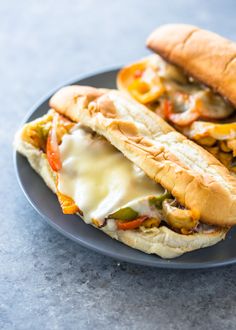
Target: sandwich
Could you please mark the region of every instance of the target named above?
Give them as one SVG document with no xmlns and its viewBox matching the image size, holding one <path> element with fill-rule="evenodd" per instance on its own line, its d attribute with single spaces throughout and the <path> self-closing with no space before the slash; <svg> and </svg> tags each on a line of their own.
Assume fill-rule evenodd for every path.
<svg viewBox="0 0 236 330">
<path fill-rule="evenodd" d="M 58 91 L 49 102 L 50 108 L 47 114 L 31 122 L 25 124 L 16 135 L 15 142 L 16 150 L 26 157 L 33 168 L 44 180 L 47 185 L 57 196 L 63 212 L 67 214 L 78 214 L 84 221 L 123 243 L 141 251 L 158 255 L 163 258 L 173 258 L 187 252 L 215 244 L 224 238 L 230 227 L 236 224 L 236 180 L 218 160 L 205 150 L 175 130 L 161 118 L 142 105 L 118 91 L 82 86 L 67 86 Z"/>
<path fill-rule="evenodd" d="M 147 47 L 156 53 L 125 67 L 119 72 L 117 80 L 118 88 L 131 96 L 154 112 L 161 116 L 179 131 L 205 148 L 216 157 L 234 174 L 236 173 L 236 116 L 235 112 L 236 102 L 236 44 L 214 33 L 193 26 L 180 24 L 162 25 L 150 35 L 147 41 Z"/>
</svg>

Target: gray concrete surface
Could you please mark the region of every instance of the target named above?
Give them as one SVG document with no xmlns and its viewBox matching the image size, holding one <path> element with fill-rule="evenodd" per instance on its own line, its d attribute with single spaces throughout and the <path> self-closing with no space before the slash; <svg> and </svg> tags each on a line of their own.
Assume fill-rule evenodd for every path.
<svg viewBox="0 0 236 330">
<path fill-rule="evenodd" d="M 183 271 L 159 270 L 121 263 L 90 251 L 65 238 L 47 225 L 27 202 L 17 183 L 13 168 L 11 146 L 14 132 L 30 107 L 49 90 L 68 79 L 95 70 L 128 62 L 139 58 L 147 53 L 144 46 L 144 41 L 149 32 L 157 25 L 168 22 L 187 22 L 211 29 L 236 40 L 236 1 L 205 1 L 201 0 L 159 1 L 88 1 L 63 0 L 53 1 L 1 0 L 0 5 L 0 84 L 1 106 L 0 135 L 0 166 L 1 170 L 0 191 L 0 328 L 5 330 L 12 329 L 115 329 L 236 329 L 236 285 L 235 276 L 236 266 L 208 271 Z"/>
</svg>

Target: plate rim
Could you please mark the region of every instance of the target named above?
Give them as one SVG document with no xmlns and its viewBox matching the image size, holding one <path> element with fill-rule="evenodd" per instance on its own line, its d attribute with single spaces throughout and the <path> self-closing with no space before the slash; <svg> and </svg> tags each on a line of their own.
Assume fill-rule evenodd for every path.
<svg viewBox="0 0 236 330">
<path fill-rule="evenodd" d="M 23 157 L 13 147 L 13 161 L 14 169 L 17 179 L 17 181 L 26 199 L 33 208 L 51 227 L 55 229 L 61 234 L 84 247 L 101 254 L 117 260 L 147 267 L 167 269 L 194 270 L 203 270 L 228 266 L 232 265 L 236 263 L 236 257 L 231 258 L 221 261 L 189 262 L 175 262 L 175 259 L 163 259 L 158 256 L 157 262 L 147 261 L 148 262 L 135 260 L 127 255 L 121 255 L 116 252 L 103 249 L 96 246 L 88 244 L 84 241 L 62 228 L 40 210 L 27 192 L 21 179 L 18 168 L 19 157 Z M 31 106 L 29 110 L 20 122 L 17 131 L 23 126 L 38 109 L 43 103 L 47 102 L 52 95 L 59 89 L 67 85 L 78 84 L 78 82 L 96 76 L 113 72 L 117 72 L 122 66 L 114 66 L 112 67 L 106 67 L 99 70 L 95 70 L 89 73 L 78 75 L 59 84 L 41 97 Z"/>
</svg>

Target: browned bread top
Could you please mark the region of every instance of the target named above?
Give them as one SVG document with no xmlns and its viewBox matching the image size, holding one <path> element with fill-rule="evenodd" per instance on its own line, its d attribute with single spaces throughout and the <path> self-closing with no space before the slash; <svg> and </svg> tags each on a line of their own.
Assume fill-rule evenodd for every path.
<svg viewBox="0 0 236 330">
<path fill-rule="evenodd" d="M 150 177 L 172 193 L 182 205 L 198 212 L 203 222 L 224 226 L 236 224 L 236 179 L 231 176 L 228 170 L 206 151 L 170 127 L 164 120 L 141 105 L 125 96 L 120 92 L 111 90 L 107 91 L 81 86 L 68 86 L 58 91 L 50 100 L 50 106 L 60 113 L 91 128 L 99 134 L 103 135 L 129 159 L 139 166 Z"/>
<path fill-rule="evenodd" d="M 194 26 L 182 24 L 171 24 L 158 27 L 149 37 L 147 41 L 147 46 L 152 50 L 160 55 L 165 59 L 183 68 L 189 75 L 194 77 L 203 83 L 209 86 L 226 98 L 234 105 L 236 106 L 236 43 L 228 40 L 214 33 L 200 29 Z"/>
</svg>

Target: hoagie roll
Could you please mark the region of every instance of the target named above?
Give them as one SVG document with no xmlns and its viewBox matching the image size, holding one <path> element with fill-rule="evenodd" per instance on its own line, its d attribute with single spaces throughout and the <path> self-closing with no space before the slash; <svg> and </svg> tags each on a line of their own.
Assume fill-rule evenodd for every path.
<svg viewBox="0 0 236 330">
<path fill-rule="evenodd" d="M 236 125 L 235 116 L 236 94 L 236 64 L 235 60 L 236 52 L 236 44 L 215 34 L 189 25 L 174 24 L 162 26 L 151 34 L 147 41 L 147 46 L 159 55 L 150 56 L 125 67 L 120 72 L 117 79 L 118 88 L 127 93 L 141 103 L 167 120 L 178 130 L 205 148 L 219 159 L 232 173 L 236 173 Z"/>
<path fill-rule="evenodd" d="M 236 184 L 225 168 L 208 153 L 175 131 L 161 119 L 155 116 L 155 125 L 149 111 L 116 91 L 108 91 L 79 86 L 70 86 L 59 91 L 50 101 L 51 110 L 45 116 L 25 125 L 16 137 L 16 149 L 27 157 L 32 166 L 43 178 L 48 185 L 57 195 L 64 213 L 78 213 L 85 221 L 124 243 L 147 253 L 154 253 L 166 258 L 172 258 L 192 250 L 214 244 L 224 238 L 229 226 L 235 223 L 235 194 L 227 195 L 226 189 L 230 190 Z M 223 200 L 231 205 L 231 213 L 224 209 L 224 216 L 209 212 L 209 207 L 213 202 L 219 203 Z M 210 168 L 206 170 L 194 165 L 185 154 L 185 150 L 193 150 L 195 156 L 207 162 Z M 194 195 L 191 189 L 198 189 L 208 203 L 208 210 L 202 207 L 198 195 L 195 202 L 189 202 Z M 177 153 L 172 150 L 172 143 L 183 145 Z M 217 189 L 221 197 L 215 197 Z"/>
</svg>

